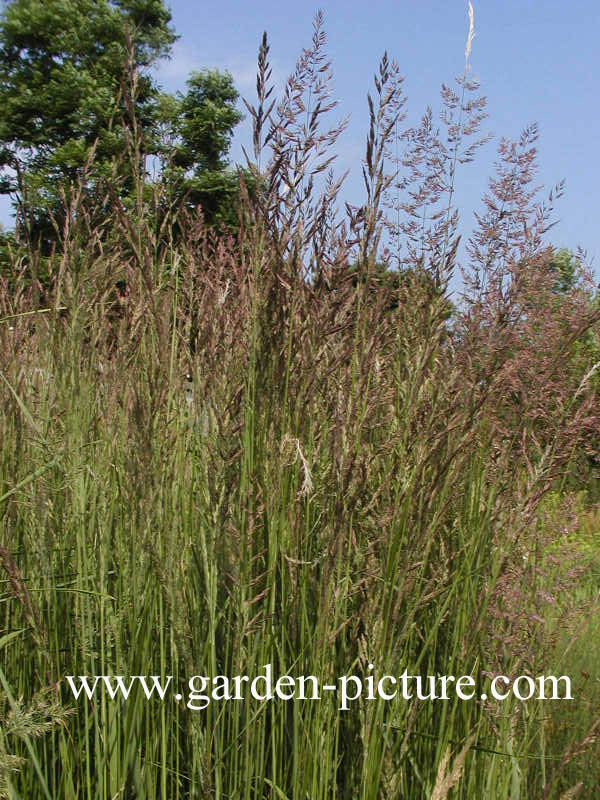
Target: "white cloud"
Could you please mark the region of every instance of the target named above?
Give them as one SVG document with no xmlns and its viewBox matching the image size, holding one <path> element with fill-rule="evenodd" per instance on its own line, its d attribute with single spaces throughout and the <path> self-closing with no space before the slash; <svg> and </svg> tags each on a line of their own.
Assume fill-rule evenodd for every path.
<svg viewBox="0 0 600 800">
<path fill-rule="evenodd" d="M 215 59 L 208 58 L 179 40 L 173 47 L 171 60 L 162 60 L 154 71 L 155 78 L 168 90 L 184 89 L 186 80 L 192 71 L 199 71 L 206 68 L 228 71 L 232 74 L 235 86 L 241 94 L 249 100 L 253 99 L 255 90 L 257 67 L 256 58 L 241 58 L 235 55 L 228 58 L 222 57 Z M 275 65 L 271 65 L 272 71 L 271 81 L 278 89 L 282 88 L 287 77 L 283 69 Z"/>
</svg>

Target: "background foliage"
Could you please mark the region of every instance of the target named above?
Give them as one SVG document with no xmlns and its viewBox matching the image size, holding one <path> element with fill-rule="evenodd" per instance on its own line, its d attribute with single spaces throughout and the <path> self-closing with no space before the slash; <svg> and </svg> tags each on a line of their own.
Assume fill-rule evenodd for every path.
<svg viewBox="0 0 600 800">
<path fill-rule="evenodd" d="M 0 560 L 2 571 L 0 790 L 7 798 L 272 798 L 375 799 L 590 798 L 597 796 L 600 719 L 596 641 L 599 627 L 598 496 L 598 307 L 596 291 L 580 260 L 544 245 L 553 209 L 535 190 L 537 129 L 528 127 L 517 142 L 503 140 L 470 244 L 461 297 L 449 299 L 459 240 L 453 190 L 461 162 L 475 156 L 485 104 L 467 70 L 454 89 L 445 88 L 439 128 L 430 115 L 400 134 L 416 166 L 401 179 L 394 146 L 405 103 L 398 66 L 384 55 L 375 76 L 364 162 L 365 203 L 339 211 L 342 179 L 333 172 L 335 145 L 344 123 L 329 123 L 334 109 L 321 15 L 317 15 L 313 40 L 301 55 L 278 103 L 273 100 L 266 35 L 260 47 L 248 181 L 239 181 L 236 231 L 218 233 L 198 208 L 172 201 L 222 170 L 234 99 L 228 80 L 209 72 L 192 77 L 185 96 L 150 95 L 172 140 L 160 155 L 168 180 L 151 182 L 144 170 L 143 84 L 125 37 L 126 67 L 120 90 L 122 148 L 109 175 L 102 175 L 102 151 L 79 166 L 75 181 L 41 210 L 51 216 L 60 197 L 62 221 L 49 248 L 25 226 L 8 241 L 0 284 Z M 379 674 L 474 675 L 479 693 L 472 702 L 407 703 L 361 700 L 342 714 L 333 695 L 316 702 L 213 702 L 203 713 L 186 710 L 184 700 L 72 700 L 64 674 L 171 675 L 179 688 L 194 674 L 257 675 L 270 663 L 275 675 L 316 675 L 326 684 L 345 674 L 366 675 L 372 662 Z M 571 675 L 575 700 L 500 704 L 479 697 L 486 678 L 497 675 Z"/>
<path fill-rule="evenodd" d="M 169 54 L 176 37 L 170 24 L 171 16 L 161 0 L 135 0 L 120 2 L 77 0 L 14 0 L 5 6 L 0 24 L 0 132 L 2 180 L 0 190 L 13 196 L 18 212 L 18 224 L 31 241 L 48 253 L 63 227 L 61 193 L 85 171 L 88 191 L 102 179 L 120 180 L 118 196 L 125 205 L 132 192 L 134 175 L 149 166 L 152 159 L 162 165 L 161 178 L 168 182 L 170 202 L 181 202 L 187 194 L 191 203 L 202 202 L 208 223 L 236 222 L 230 210 L 237 188 L 237 177 L 226 173 L 227 157 L 232 130 L 242 117 L 235 107 L 238 96 L 229 74 L 207 71 L 190 75 L 186 94 L 166 95 L 149 75 L 149 67 Z M 140 136 L 137 165 L 123 158 L 133 121 Z M 93 168 L 85 169 L 93 150 Z"/>
</svg>

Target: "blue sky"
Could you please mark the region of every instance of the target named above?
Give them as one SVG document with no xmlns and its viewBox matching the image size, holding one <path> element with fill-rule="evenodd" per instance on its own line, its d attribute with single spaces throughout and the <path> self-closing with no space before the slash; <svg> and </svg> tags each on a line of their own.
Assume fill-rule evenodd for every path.
<svg viewBox="0 0 600 800">
<path fill-rule="evenodd" d="M 188 72 L 206 67 L 230 70 L 240 94 L 253 102 L 257 48 L 265 29 L 271 44 L 270 54 L 274 80 L 281 89 L 302 48 L 311 42 L 313 16 L 319 7 L 324 12 L 329 54 L 332 61 L 339 116 L 350 114 L 350 125 L 339 141 L 337 170 L 352 169 L 342 194 L 352 203 L 362 203 L 360 162 L 364 155 L 368 117 L 366 95 L 373 88 L 373 74 L 385 49 L 399 64 L 407 97 L 408 123 L 416 123 L 427 105 L 438 110 L 440 85 L 462 73 L 468 20 L 466 0 L 437 0 L 424 3 L 408 2 L 333 0 L 316 5 L 269 0 L 204 2 L 173 0 L 170 4 L 175 30 L 180 36 L 170 61 L 162 62 L 155 74 L 166 90 L 184 89 Z M 524 127 L 531 122 L 539 123 L 539 181 L 548 189 L 565 177 L 565 194 L 555 209 L 558 223 L 549 236 L 555 245 L 586 249 L 598 275 L 600 259 L 598 212 L 600 205 L 600 51 L 597 44 L 600 33 L 600 6 L 591 0 L 565 2 L 534 0 L 528 2 L 473 0 L 476 32 L 470 60 L 472 72 L 481 81 L 481 92 L 487 96 L 489 118 L 483 126 L 494 134 L 494 141 L 483 149 L 474 163 L 463 167 L 458 175 L 457 196 L 464 239 L 468 235 L 494 163 L 499 137 L 517 138 Z M 250 143 L 249 115 L 237 128 L 231 154 L 232 160 L 242 161 L 241 145 Z M 0 208 L 0 220 L 9 220 L 5 205 Z"/>
<path fill-rule="evenodd" d="M 174 0 L 171 4 L 175 28 L 181 35 L 171 61 L 163 64 L 157 74 L 167 89 L 183 88 L 188 71 L 206 66 L 229 69 L 242 96 L 253 101 L 257 50 L 263 30 L 268 30 L 274 79 L 281 88 L 303 47 L 311 41 L 313 16 L 319 7 L 324 13 L 339 113 L 352 115 L 350 124 L 339 143 L 338 170 L 352 169 L 344 190 L 346 199 L 358 203 L 362 200 L 360 162 L 364 155 L 368 116 L 366 95 L 373 87 L 372 76 L 385 49 L 400 65 L 408 101 L 408 122 L 416 122 L 428 104 L 439 109 L 439 86 L 462 73 L 468 23 L 467 0 L 437 0 L 424 3 L 379 1 L 330 0 L 320 6 L 267 0 L 206 2 L 199 4 L 185 0 Z M 539 179 L 548 190 L 564 177 L 566 193 L 556 207 L 558 223 L 551 233 L 552 242 L 560 246 L 585 247 L 598 273 L 600 246 L 598 211 L 600 207 L 600 57 L 597 43 L 600 32 L 600 6 L 591 0 L 568 3 L 549 0 L 474 2 L 476 32 L 470 60 L 473 74 L 479 78 L 482 92 L 488 99 L 487 129 L 495 135 L 473 164 L 464 166 L 458 176 L 457 201 L 461 210 L 463 237 L 467 237 L 493 165 L 500 136 L 516 138 L 531 121 L 539 123 Z M 250 122 L 247 117 L 238 127 L 231 153 L 233 160 L 242 160 L 241 145 L 249 142 Z"/>
</svg>

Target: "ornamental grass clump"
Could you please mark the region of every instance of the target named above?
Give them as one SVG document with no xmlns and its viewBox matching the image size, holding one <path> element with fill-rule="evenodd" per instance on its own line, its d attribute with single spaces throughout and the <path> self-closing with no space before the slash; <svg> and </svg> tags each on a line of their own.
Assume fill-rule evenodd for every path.
<svg viewBox="0 0 600 800">
<path fill-rule="evenodd" d="M 557 293 L 553 253 L 542 243 L 551 218 L 535 192 L 535 127 L 515 143 L 505 142 L 463 264 L 458 263 L 459 218 L 453 201 L 459 171 L 478 151 L 485 106 L 469 70 L 470 26 L 465 68 L 456 88 L 443 87 L 441 130 L 429 111 L 415 128 L 403 129 L 405 100 L 398 66 L 385 55 L 375 76 L 364 164 L 365 204 L 340 211 L 343 176 L 335 175 L 335 146 L 345 122 L 335 120 L 322 16 L 317 15 L 314 35 L 278 100 L 271 85 L 267 37 L 260 45 L 253 137 L 235 232 L 209 229 L 200 211 L 170 208 L 162 185 L 144 177 L 141 132 L 131 119 L 124 158 L 138 166 L 131 209 L 118 202 L 122 186 L 108 180 L 89 193 L 84 174 L 68 194 L 64 227 L 44 265 L 47 283 L 35 285 L 30 244 L 15 245 L 0 284 L 0 554 L 4 576 L 0 674 L 23 718 L 48 691 L 37 731 L 19 737 L 5 708 L 0 757 L 8 798 L 298 798 L 351 800 L 594 796 L 599 711 L 597 689 L 588 682 L 576 722 L 561 702 L 482 701 L 486 677 L 577 673 L 583 638 L 599 628 L 594 569 L 578 565 L 577 523 L 561 536 L 577 494 L 582 519 L 593 519 L 588 483 L 598 464 L 598 306 L 584 274 Z M 321 700 L 212 700 L 203 710 L 190 711 L 184 689 L 190 677 L 262 675 L 267 664 L 276 676 L 317 676 L 322 686 L 347 675 L 472 675 L 478 689 L 473 700 L 413 701 L 358 698 L 341 711 L 339 697 L 322 691 Z M 126 699 L 72 697 L 64 675 L 169 675 L 183 696 L 147 699 L 137 685 Z M 463 269 L 463 295 L 451 298 L 450 281 Z"/>
</svg>

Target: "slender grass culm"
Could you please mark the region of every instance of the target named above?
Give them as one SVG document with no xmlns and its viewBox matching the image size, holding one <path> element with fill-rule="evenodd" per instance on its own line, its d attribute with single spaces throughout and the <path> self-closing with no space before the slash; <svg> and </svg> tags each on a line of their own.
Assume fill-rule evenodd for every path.
<svg viewBox="0 0 600 800">
<path fill-rule="evenodd" d="M 464 75 L 443 93 L 442 134 L 428 113 L 417 127 L 402 131 L 405 100 L 398 66 L 385 55 L 375 76 L 364 165 L 366 204 L 339 212 L 342 179 L 334 174 L 332 157 L 345 121 L 334 122 L 323 20 L 318 14 L 312 43 L 304 50 L 279 102 L 271 94 L 268 37 L 260 44 L 257 107 L 247 104 L 255 127 L 235 234 L 206 227 L 201 212 L 172 209 L 140 168 L 143 138 L 134 112 L 135 76 L 122 89 L 132 118 L 127 143 L 136 185 L 136 208 L 124 211 L 111 178 L 90 194 L 84 174 L 70 193 L 61 240 L 45 261 L 48 281 L 32 281 L 30 245 L 14 249 L 0 275 L 0 561 L 2 575 L 0 797 L 33 800 L 267 800 L 530 800 L 598 797 L 600 716 L 596 641 L 600 629 L 596 473 L 598 461 L 598 304 L 584 281 L 558 293 L 551 251 L 542 244 L 550 207 L 535 204 L 535 128 L 500 146 L 498 166 L 469 244 L 462 299 L 450 298 L 450 280 L 457 270 L 458 220 L 454 199 L 459 167 L 475 155 L 485 105 L 467 69 L 474 26 L 471 14 Z M 323 686 L 346 676 L 472 676 L 478 689 L 473 700 L 412 701 L 358 698 L 341 710 L 339 697 L 324 691 L 320 700 L 214 700 L 194 711 L 183 697 L 147 698 L 138 684 L 128 697 L 72 697 L 65 675 L 172 676 L 173 686 L 185 687 L 192 676 L 259 676 L 267 664 L 277 676 L 317 676 Z M 570 674 L 576 701 L 482 700 L 486 679 Z"/>
</svg>

